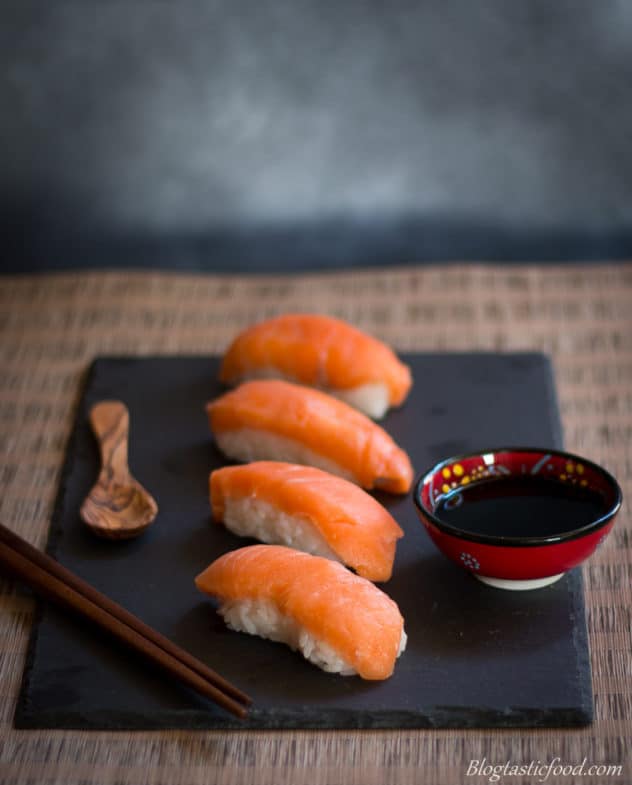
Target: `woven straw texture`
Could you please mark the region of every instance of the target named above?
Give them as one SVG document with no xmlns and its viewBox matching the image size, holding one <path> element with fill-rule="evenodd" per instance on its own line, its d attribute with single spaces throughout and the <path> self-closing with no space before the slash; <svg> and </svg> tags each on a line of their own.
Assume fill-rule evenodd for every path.
<svg viewBox="0 0 632 785">
<path fill-rule="evenodd" d="M 44 547 L 64 451 L 85 368 L 98 354 L 220 354 L 237 331 L 252 322 L 285 311 L 321 311 L 347 319 L 404 351 L 481 350 L 540 350 L 553 356 L 567 447 L 605 465 L 619 478 L 626 498 L 632 497 L 632 265 L 600 266 L 453 266 L 265 277 L 120 272 L 70 274 L 36 277 L 18 276 L 0 279 L 0 519 L 37 546 Z M 565 764 L 622 765 L 620 775 L 548 776 L 548 783 L 632 783 L 632 695 L 632 520 L 625 504 L 612 536 L 584 569 L 595 696 L 595 722 L 582 730 L 503 731 L 161 732 L 121 733 L 13 730 L 12 721 L 35 605 L 27 592 L 0 577 L 0 783 L 174 785 L 189 783 L 284 785 L 488 783 L 488 776 L 466 776 L 472 758 L 494 764 L 560 761 Z M 516 785 L 539 781 L 532 775 L 501 779 Z"/>
</svg>

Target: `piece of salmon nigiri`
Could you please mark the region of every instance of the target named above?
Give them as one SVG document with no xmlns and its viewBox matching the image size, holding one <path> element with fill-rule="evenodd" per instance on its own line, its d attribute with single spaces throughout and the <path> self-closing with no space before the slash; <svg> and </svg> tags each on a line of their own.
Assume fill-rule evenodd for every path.
<svg viewBox="0 0 632 785">
<path fill-rule="evenodd" d="M 404 621 L 396 603 L 368 580 L 352 573 L 339 563 L 282 546 L 270 545 L 252 545 L 224 554 L 194 580 L 199 590 L 220 600 L 219 612 L 230 628 L 288 644 L 323 670 L 344 675 L 357 675 L 370 680 L 386 679 L 392 674 L 396 660 L 406 646 Z"/>
<path fill-rule="evenodd" d="M 375 488 L 394 493 L 407 493 L 412 483 L 413 470 L 408 456 L 385 431 L 364 415 L 329 395 L 300 385 L 274 380 L 246 382 L 207 405 L 210 426 L 219 447 L 228 457 L 241 461 L 276 460 L 315 466 L 352 481 L 367 489 Z"/>
<path fill-rule="evenodd" d="M 400 405 L 408 395 L 412 382 L 410 370 L 387 345 L 340 319 L 314 314 L 286 314 L 251 326 L 238 335 L 229 347 L 224 357 L 220 374 L 221 380 L 231 385 L 258 378 L 278 378 L 317 387 L 341 399 L 375 419 L 380 419 L 390 407 Z"/>
<path fill-rule="evenodd" d="M 358 574 L 372 581 L 387 581 L 391 577 L 397 541 L 404 533 L 389 512 L 375 499 L 356 485 L 314 467 L 270 461 L 260 461 L 238 466 L 228 466 L 210 473 L 210 498 L 214 521 L 221 522 L 235 534 L 257 538 L 263 542 L 281 544 L 339 561 L 354 569 Z"/>
</svg>

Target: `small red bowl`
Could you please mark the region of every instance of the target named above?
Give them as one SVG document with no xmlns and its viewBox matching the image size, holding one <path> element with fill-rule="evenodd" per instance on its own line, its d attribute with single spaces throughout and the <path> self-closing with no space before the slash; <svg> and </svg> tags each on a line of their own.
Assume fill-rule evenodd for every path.
<svg viewBox="0 0 632 785">
<path fill-rule="evenodd" d="M 622 501 L 622 493 L 617 481 L 603 468 L 581 457 L 562 451 L 531 448 L 496 448 L 450 458 L 435 465 L 421 477 L 414 487 L 413 497 L 420 519 L 434 543 L 447 557 L 485 583 L 498 588 L 519 590 L 539 588 L 553 583 L 592 554 L 603 542 L 613 526 Z M 503 524 L 500 528 L 502 535 L 462 530 L 441 518 L 438 509 L 448 496 L 452 501 L 465 487 L 480 483 L 498 483 L 520 476 L 527 483 L 530 478 L 574 485 L 598 496 L 600 514 L 589 523 L 570 530 L 566 527 L 560 532 L 552 531 L 540 536 L 514 536 L 511 531 L 511 521 L 507 521 L 506 534 Z"/>
</svg>

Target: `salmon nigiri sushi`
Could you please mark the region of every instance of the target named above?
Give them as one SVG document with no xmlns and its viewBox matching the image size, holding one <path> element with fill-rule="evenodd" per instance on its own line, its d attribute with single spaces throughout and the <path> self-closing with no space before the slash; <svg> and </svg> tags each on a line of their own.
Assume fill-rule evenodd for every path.
<svg viewBox="0 0 632 785">
<path fill-rule="evenodd" d="M 409 367 L 402 363 L 388 346 L 342 320 L 321 315 L 307 314 L 288 314 L 261 322 L 245 330 L 236 337 L 225 354 L 220 373 L 220 380 L 231 385 L 258 378 L 279 378 L 319 388 L 341 399 L 375 419 L 380 419 L 390 407 L 401 405 L 413 384 Z"/>
<path fill-rule="evenodd" d="M 197 589 L 220 600 L 219 612 L 230 628 L 287 644 L 323 670 L 344 675 L 357 675 L 370 680 L 386 679 L 392 674 L 396 660 L 407 645 L 403 619 L 396 603 L 369 581 L 352 573 L 339 563 L 282 546 L 272 545 L 252 545 L 224 554 L 195 579 Z"/>
<path fill-rule="evenodd" d="M 407 493 L 413 480 L 413 470 L 408 456 L 385 431 L 364 415 L 329 395 L 307 387 L 277 380 L 263 380 L 246 382 L 207 405 L 210 426 L 218 446 L 228 457 L 241 461 L 276 460 L 315 466 L 369 489 L 375 488 L 394 493 Z"/>
<path fill-rule="evenodd" d="M 387 581 L 391 576 L 397 541 L 404 533 L 389 512 L 375 499 L 356 485 L 316 468 L 279 462 L 260 461 L 238 466 L 231 466 L 212 471 L 209 480 L 211 505 L 214 521 L 221 522 L 236 535 L 253 537 L 267 543 L 276 543 L 342 562 L 367 579 L 374 581 Z"/>
</svg>

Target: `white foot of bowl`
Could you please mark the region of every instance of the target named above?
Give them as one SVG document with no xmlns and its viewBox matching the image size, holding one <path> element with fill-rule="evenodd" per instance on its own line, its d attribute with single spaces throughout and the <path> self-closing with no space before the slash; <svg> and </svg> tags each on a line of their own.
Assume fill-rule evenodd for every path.
<svg viewBox="0 0 632 785">
<path fill-rule="evenodd" d="M 519 591 L 536 589 L 545 587 L 554 583 L 562 577 L 564 573 L 562 573 L 542 578 L 526 580 L 516 580 L 487 577 L 474 573 L 475 577 L 480 581 L 490 586 L 501 589 Z"/>
</svg>

